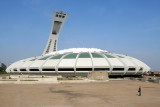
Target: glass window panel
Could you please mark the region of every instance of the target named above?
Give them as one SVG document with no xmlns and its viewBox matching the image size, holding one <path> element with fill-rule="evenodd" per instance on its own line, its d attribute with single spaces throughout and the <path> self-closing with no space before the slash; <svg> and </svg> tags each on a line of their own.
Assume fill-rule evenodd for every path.
<svg viewBox="0 0 160 107">
<path fill-rule="evenodd" d="M 81 53 L 79 56 L 79 58 L 90 58 L 90 57 L 89 53 Z"/>
<path fill-rule="evenodd" d="M 39 59 L 40 60 L 45 60 L 49 57 L 51 56 L 47 56 Z"/>
<path fill-rule="evenodd" d="M 61 57 L 65 54 L 61 54 L 59 55 L 53 56 L 53 57 L 49 59 L 61 59 Z"/>
<path fill-rule="evenodd" d="M 96 53 L 92 53 L 92 57 L 95 58 L 102 58 L 104 57 Z"/>
<path fill-rule="evenodd" d="M 77 53 L 73 53 L 75 54 L 70 54 L 64 57 L 64 59 L 75 59 L 77 57 Z"/>
<path fill-rule="evenodd" d="M 105 53 L 104 55 L 108 58 L 115 58 L 115 57 L 109 54 Z"/>
</svg>

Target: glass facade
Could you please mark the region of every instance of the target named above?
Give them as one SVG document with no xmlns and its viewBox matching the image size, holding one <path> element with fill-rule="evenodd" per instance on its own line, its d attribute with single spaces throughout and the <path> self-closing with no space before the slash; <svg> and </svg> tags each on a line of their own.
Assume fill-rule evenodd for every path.
<svg viewBox="0 0 160 107">
<path fill-rule="evenodd" d="M 119 58 L 125 58 L 123 56 L 117 55 Z"/>
<path fill-rule="evenodd" d="M 77 55 L 77 53 L 73 53 L 75 54 L 70 54 L 64 57 L 64 59 L 76 59 Z"/>
<path fill-rule="evenodd" d="M 65 54 L 59 54 L 61 55 L 54 56 L 49 59 L 61 59 L 61 57 Z"/>
<path fill-rule="evenodd" d="M 79 58 L 90 58 L 90 57 L 89 53 L 81 53 L 79 56 Z"/>
<path fill-rule="evenodd" d="M 29 61 L 34 61 L 38 58 L 34 58 Z"/>
<path fill-rule="evenodd" d="M 115 58 L 115 57 L 107 53 L 104 53 L 104 55 L 108 58 Z"/>
<path fill-rule="evenodd" d="M 96 53 L 92 53 L 92 57 L 95 58 L 104 58 L 104 57 Z"/>
<path fill-rule="evenodd" d="M 38 60 L 45 60 L 51 56 L 45 56 L 47 57 L 43 57 Z"/>
</svg>

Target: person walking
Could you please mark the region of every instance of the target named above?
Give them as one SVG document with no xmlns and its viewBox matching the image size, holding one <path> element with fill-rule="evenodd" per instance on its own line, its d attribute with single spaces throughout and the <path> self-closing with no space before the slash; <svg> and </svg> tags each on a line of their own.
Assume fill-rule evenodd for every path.
<svg viewBox="0 0 160 107">
<path fill-rule="evenodd" d="M 139 96 L 141 96 L 141 86 L 139 86 L 138 93 L 139 91 Z"/>
</svg>

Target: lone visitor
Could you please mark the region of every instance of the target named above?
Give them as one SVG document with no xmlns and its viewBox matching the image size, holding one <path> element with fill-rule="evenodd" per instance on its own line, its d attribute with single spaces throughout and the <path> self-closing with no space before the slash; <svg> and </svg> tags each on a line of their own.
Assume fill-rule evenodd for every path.
<svg viewBox="0 0 160 107">
<path fill-rule="evenodd" d="M 139 96 L 141 96 L 141 86 L 139 86 L 138 93 L 139 91 Z"/>
</svg>

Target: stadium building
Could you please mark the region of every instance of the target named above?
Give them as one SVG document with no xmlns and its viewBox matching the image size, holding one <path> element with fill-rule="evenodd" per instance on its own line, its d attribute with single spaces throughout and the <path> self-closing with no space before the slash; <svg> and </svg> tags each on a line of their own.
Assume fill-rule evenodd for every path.
<svg viewBox="0 0 160 107">
<path fill-rule="evenodd" d="M 141 61 L 135 58 L 128 56 L 119 54 L 111 53 L 110 52 L 99 49 L 91 48 L 75 48 L 57 51 L 57 46 L 59 34 L 62 27 L 65 21 L 68 16 L 68 14 L 63 12 L 54 11 L 53 15 L 52 26 L 50 36 L 45 49 L 42 55 L 43 56 L 40 56 L 24 59 L 16 62 L 12 64 L 8 67 L 6 71 L 11 74 L 33 74 L 48 75 L 52 75 L 73 76 L 87 76 L 88 72 L 97 71 L 107 71 L 110 76 L 114 75 L 129 76 L 142 75 L 147 73 L 150 69 L 151 68 Z"/>
</svg>

